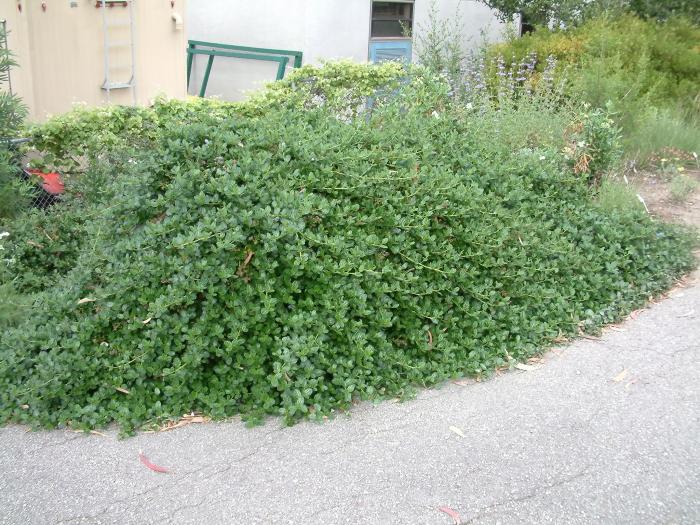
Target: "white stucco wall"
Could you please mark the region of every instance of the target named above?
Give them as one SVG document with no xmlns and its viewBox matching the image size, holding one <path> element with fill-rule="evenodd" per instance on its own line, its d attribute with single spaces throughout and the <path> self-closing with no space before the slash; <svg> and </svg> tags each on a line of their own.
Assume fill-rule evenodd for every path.
<svg viewBox="0 0 700 525">
<path fill-rule="evenodd" d="M 504 24 L 500 23 L 494 15 L 492 10 L 479 1 L 469 0 L 436 0 L 437 9 L 440 17 L 451 20 L 458 19 L 462 27 L 463 47 L 469 49 L 477 46 L 482 41 L 482 34 L 489 41 L 496 41 L 500 39 L 505 28 Z M 416 0 L 414 10 L 414 33 L 418 34 L 428 23 L 431 0 Z"/>
<path fill-rule="evenodd" d="M 371 6 L 370 0 L 192 0 L 188 3 L 187 22 L 187 35 L 189 39 L 250 46 L 304 51 L 304 63 L 317 63 L 324 59 L 349 58 L 358 61 L 368 61 L 368 52 Z M 243 99 L 247 93 L 274 79 L 278 63 L 216 57 L 207 89 L 207 96 L 217 96 L 230 100 Z M 459 12 L 463 21 L 465 48 L 479 43 L 480 32 L 483 28 L 492 40 L 500 35 L 502 28 L 489 9 L 479 2 L 467 0 L 436 0 L 442 17 L 454 17 Z M 194 95 L 200 87 L 207 58 L 199 55 L 194 60 L 189 92 Z M 430 0 L 415 0 L 414 15 L 414 30 L 418 31 L 427 24 Z"/>
<path fill-rule="evenodd" d="M 364 0 L 307 0 L 305 16 L 306 22 L 305 57 L 305 63 L 316 63 L 322 59 L 350 58 L 359 61 L 367 61 L 371 8 L 371 2 Z"/>
<path fill-rule="evenodd" d="M 370 2 L 362 0 L 247 0 L 191 0 L 188 6 L 188 39 L 250 46 L 304 51 L 304 63 L 316 63 L 322 59 L 349 58 L 362 61 L 367 60 L 367 45 L 369 34 Z M 247 91 L 260 88 L 266 82 L 274 80 L 277 67 L 277 63 L 216 57 L 207 89 L 207 96 L 218 96 L 233 100 L 244 98 Z M 201 83 L 207 59 L 200 56 L 195 58 L 189 92 L 194 95 Z"/>
<path fill-rule="evenodd" d="M 190 0 L 188 7 L 188 39 L 260 47 L 296 50 L 302 49 L 304 45 L 304 8 L 307 0 Z M 206 96 L 220 96 L 235 100 L 243 98 L 245 90 L 255 89 L 265 81 L 274 79 L 278 64 L 273 62 L 267 62 L 217 57 L 214 61 Z M 194 60 L 189 92 L 195 94 L 201 84 L 203 73 L 207 60 L 205 56 L 196 56 Z"/>
</svg>

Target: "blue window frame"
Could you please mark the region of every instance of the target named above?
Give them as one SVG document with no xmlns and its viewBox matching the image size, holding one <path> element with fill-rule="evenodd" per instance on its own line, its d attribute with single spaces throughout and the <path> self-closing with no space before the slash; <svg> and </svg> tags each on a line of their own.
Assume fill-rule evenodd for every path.
<svg viewBox="0 0 700 525">
<path fill-rule="evenodd" d="M 408 39 L 403 39 L 399 40 L 371 41 L 369 47 L 369 58 L 371 62 L 376 63 L 392 60 L 399 60 L 408 63 L 411 61 L 412 53 L 412 42 Z"/>
</svg>

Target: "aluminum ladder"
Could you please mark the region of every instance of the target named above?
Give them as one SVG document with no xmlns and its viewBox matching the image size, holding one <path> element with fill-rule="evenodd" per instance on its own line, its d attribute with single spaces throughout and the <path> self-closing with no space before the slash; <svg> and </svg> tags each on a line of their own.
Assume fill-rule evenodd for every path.
<svg viewBox="0 0 700 525">
<path fill-rule="evenodd" d="M 106 93 L 109 104 L 112 90 L 132 89 L 133 105 L 137 104 L 135 61 L 135 26 L 133 0 L 98 0 L 101 5 L 102 12 L 104 43 L 104 60 L 105 78 L 101 87 Z M 125 7 L 129 17 L 114 15 L 125 11 L 120 7 Z M 128 64 L 124 59 L 126 54 L 129 58 Z"/>
</svg>

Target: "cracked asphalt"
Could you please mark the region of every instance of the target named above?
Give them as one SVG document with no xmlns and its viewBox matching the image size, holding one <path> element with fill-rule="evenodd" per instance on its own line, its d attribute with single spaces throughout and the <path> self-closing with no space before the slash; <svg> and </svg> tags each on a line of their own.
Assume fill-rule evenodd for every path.
<svg viewBox="0 0 700 525">
<path fill-rule="evenodd" d="M 34 432 L 15 426 L 0 428 L 0 524 L 78 523 L 407 524 L 449 524 L 457 522 L 439 507 L 453 509 L 464 523 L 577 523 L 682 524 L 700 523 L 700 283 L 695 282 L 596 339 L 583 339 L 547 352 L 537 370 L 505 372 L 486 382 L 462 381 L 423 391 L 413 401 L 364 404 L 324 424 L 305 422 L 286 429 L 276 420 L 249 430 L 239 420 L 199 425 L 119 440 L 113 430 L 102 435 L 83 435 L 66 431 Z M 138 461 L 140 448 L 155 463 L 173 469 L 168 475 L 152 472 Z"/>
</svg>

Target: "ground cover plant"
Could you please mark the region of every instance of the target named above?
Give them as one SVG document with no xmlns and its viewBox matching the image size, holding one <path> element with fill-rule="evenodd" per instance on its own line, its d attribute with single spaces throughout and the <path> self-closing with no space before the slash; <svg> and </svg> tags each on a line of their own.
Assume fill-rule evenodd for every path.
<svg viewBox="0 0 700 525">
<path fill-rule="evenodd" d="M 324 68 L 305 67 L 246 104 L 159 102 L 152 108 L 118 113 L 121 127 L 138 118 L 129 135 L 99 124 L 106 109 L 67 116 L 34 130 L 36 145 L 60 163 L 73 153 L 67 206 L 7 224 L 0 284 L 25 294 L 31 313 L 7 325 L 0 343 L 0 420 L 90 429 L 116 421 L 127 431 L 197 410 L 219 418 L 240 413 L 254 422 L 271 413 L 291 422 L 303 417 L 319 419 L 358 400 L 407 395 L 416 387 L 463 375 L 482 376 L 538 353 L 548 344 L 615 320 L 665 288 L 693 265 L 693 236 L 677 227 L 651 221 L 641 207 L 606 206 L 597 201 L 596 173 L 606 168 L 618 131 L 602 113 L 579 114 L 558 134 L 508 130 L 516 111 L 537 111 L 537 104 L 462 103 L 448 81 L 417 68 L 407 71 L 395 64 L 378 67 L 333 64 Z M 569 149 L 574 133 L 574 145 L 585 141 L 586 167 Z M 81 133 L 97 137 L 85 150 L 76 150 Z M 50 281 L 36 275 L 43 266 L 52 269 Z M 107 129 L 102 139 L 85 130 Z M 539 112 L 554 111 L 545 100 Z"/>
</svg>

